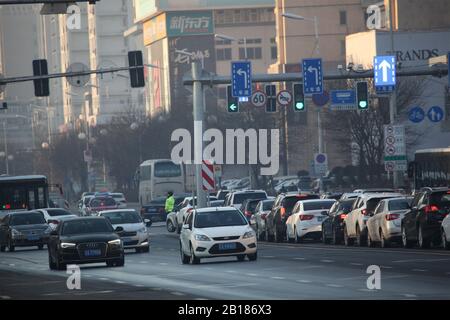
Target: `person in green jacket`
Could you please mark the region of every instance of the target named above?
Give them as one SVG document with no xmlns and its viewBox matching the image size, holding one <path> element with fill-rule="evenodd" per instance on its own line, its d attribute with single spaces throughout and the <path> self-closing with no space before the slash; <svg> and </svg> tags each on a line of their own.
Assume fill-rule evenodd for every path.
<svg viewBox="0 0 450 320">
<path fill-rule="evenodd" d="M 167 195 L 167 198 L 165 202 L 165 210 L 167 214 L 173 211 L 175 203 L 175 198 L 174 200 L 173 192 L 169 191 Z"/>
</svg>

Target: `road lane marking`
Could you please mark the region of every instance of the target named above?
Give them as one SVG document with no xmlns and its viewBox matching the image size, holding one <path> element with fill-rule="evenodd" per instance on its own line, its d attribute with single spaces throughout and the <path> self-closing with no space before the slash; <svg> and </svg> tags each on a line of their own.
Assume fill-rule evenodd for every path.
<svg viewBox="0 0 450 320">
<path fill-rule="evenodd" d="M 246 273 L 247 276 L 257 277 L 260 275 L 253 273 Z"/>
<path fill-rule="evenodd" d="M 140 288 L 144 287 L 146 286 L 141 284 L 137 284 L 133 286 Z"/>
<path fill-rule="evenodd" d="M 99 280 L 105 281 L 109 281 L 109 279 L 107 278 L 99 278 Z"/>
<path fill-rule="evenodd" d="M 307 260 L 305 258 L 295 257 L 297 258 L 293 258 L 293 260 Z"/>
<path fill-rule="evenodd" d="M 261 258 L 266 258 L 271 259 L 276 257 L 274 256 L 261 256 Z"/>
<path fill-rule="evenodd" d="M 326 284 L 327 287 L 340 288 L 345 287 L 343 285 L 333 284 Z"/>
<path fill-rule="evenodd" d="M 417 272 L 426 272 L 429 270 L 421 269 L 413 269 L 410 271 Z"/>
<path fill-rule="evenodd" d="M 180 292 L 171 292 L 172 295 L 181 296 L 185 296 L 185 294 Z"/>
<path fill-rule="evenodd" d="M 11 297 L 9 296 L 2 295 L 1 297 L 0 295 L 0 299 L 7 300 L 11 299 Z"/>
<path fill-rule="evenodd" d="M 413 294 L 403 294 L 404 297 L 409 298 L 417 298 L 417 295 Z"/>
<path fill-rule="evenodd" d="M 127 282 L 121 281 L 113 281 L 117 284 L 124 284 Z"/>
<path fill-rule="evenodd" d="M 159 263 L 159 265 L 165 266 L 169 264 L 167 263 Z"/>
<path fill-rule="evenodd" d="M 393 267 L 391 266 L 380 266 L 381 269 L 393 269 Z"/>
<path fill-rule="evenodd" d="M 450 261 L 450 259 L 409 259 L 407 260 L 401 260 L 391 261 L 394 263 L 402 263 L 419 262 L 435 262 Z"/>
<path fill-rule="evenodd" d="M 350 263 L 350 265 L 357 266 L 363 266 L 363 264 L 361 263 Z"/>
<path fill-rule="evenodd" d="M 326 263 L 331 263 L 336 262 L 334 260 L 330 260 L 324 259 L 325 260 L 320 260 L 321 262 Z"/>
<path fill-rule="evenodd" d="M 308 280 L 296 280 L 296 282 L 303 283 L 312 283 L 312 281 Z"/>
<path fill-rule="evenodd" d="M 143 264 L 147 264 L 149 262 L 145 261 L 141 261 L 138 263 Z"/>
<path fill-rule="evenodd" d="M 285 280 L 285 278 L 284 277 L 280 277 L 274 276 L 276 277 L 271 277 L 271 279 L 280 280 Z"/>
</svg>

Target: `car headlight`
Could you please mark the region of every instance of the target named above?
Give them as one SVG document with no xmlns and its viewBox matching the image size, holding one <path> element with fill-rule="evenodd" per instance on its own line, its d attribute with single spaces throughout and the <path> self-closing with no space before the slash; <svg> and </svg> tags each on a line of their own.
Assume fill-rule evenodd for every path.
<svg viewBox="0 0 450 320">
<path fill-rule="evenodd" d="M 147 233 L 147 229 L 148 228 L 144 227 L 140 229 L 136 232 L 141 233 Z"/>
<path fill-rule="evenodd" d="M 255 233 L 253 231 L 249 231 L 247 232 L 243 235 L 243 239 L 247 239 L 250 238 L 255 237 Z"/>
<path fill-rule="evenodd" d="M 109 241 L 108 244 L 112 246 L 121 246 L 122 242 L 120 239 L 116 239 L 116 240 Z"/>
<path fill-rule="evenodd" d="M 65 249 L 69 248 L 73 248 L 77 245 L 74 243 L 68 243 L 62 242 L 60 245 L 61 248 Z"/>
<path fill-rule="evenodd" d="M 22 233 L 15 229 L 12 229 L 11 232 L 11 234 L 13 238 L 17 237 L 22 236 Z"/>
<path fill-rule="evenodd" d="M 200 234 L 195 234 L 195 240 L 200 241 L 211 241 L 211 240 L 208 236 Z"/>
</svg>

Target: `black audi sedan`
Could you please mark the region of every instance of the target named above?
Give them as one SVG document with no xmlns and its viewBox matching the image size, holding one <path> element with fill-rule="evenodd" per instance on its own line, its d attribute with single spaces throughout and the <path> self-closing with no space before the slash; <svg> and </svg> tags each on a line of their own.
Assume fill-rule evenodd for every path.
<svg viewBox="0 0 450 320">
<path fill-rule="evenodd" d="M 51 270 L 64 270 L 68 264 L 106 263 L 108 267 L 117 266 L 124 266 L 125 261 L 123 244 L 118 234 L 124 230 L 119 227 L 115 230 L 109 221 L 103 217 L 83 217 L 63 220 L 54 231 L 50 233 L 50 237 L 48 242 L 49 266 Z"/>
</svg>

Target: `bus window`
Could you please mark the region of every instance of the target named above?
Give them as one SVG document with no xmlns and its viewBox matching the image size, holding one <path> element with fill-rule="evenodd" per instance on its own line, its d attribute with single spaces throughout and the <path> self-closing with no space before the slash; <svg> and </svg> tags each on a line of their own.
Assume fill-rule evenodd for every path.
<svg viewBox="0 0 450 320">
<path fill-rule="evenodd" d="M 155 163 L 155 169 L 154 176 L 159 178 L 176 177 L 180 177 L 182 174 L 181 170 L 181 166 L 173 163 L 174 162 L 159 162 Z"/>
<path fill-rule="evenodd" d="M 39 187 L 38 190 L 39 208 L 46 208 L 47 206 L 45 202 L 45 194 L 44 189 L 43 187 Z"/>
<path fill-rule="evenodd" d="M 140 169 L 140 180 L 142 181 L 146 181 L 151 180 L 151 166 L 142 166 Z"/>
<path fill-rule="evenodd" d="M 33 210 L 31 209 L 36 209 L 36 207 L 35 190 L 33 189 L 29 190 L 28 189 L 28 194 L 29 208 L 27 209 Z"/>
<path fill-rule="evenodd" d="M 25 209 L 27 201 L 26 196 L 26 190 L 23 188 L 18 188 L 11 187 L 2 189 L 0 196 L 1 210 L 14 210 Z"/>
</svg>

